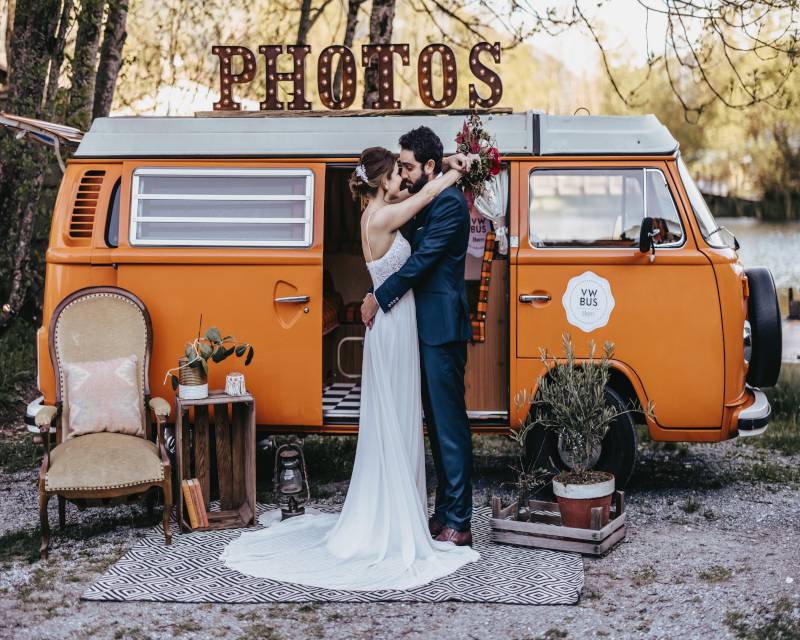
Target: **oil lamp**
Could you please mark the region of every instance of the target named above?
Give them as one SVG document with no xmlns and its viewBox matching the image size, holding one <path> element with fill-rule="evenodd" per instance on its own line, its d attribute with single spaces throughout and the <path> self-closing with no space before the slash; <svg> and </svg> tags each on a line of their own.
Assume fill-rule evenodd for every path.
<svg viewBox="0 0 800 640">
<path fill-rule="evenodd" d="M 275 453 L 275 465 L 273 479 L 273 485 L 276 496 L 276 501 L 280 506 L 283 520 L 306 513 L 304 504 L 310 500 L 310 491 L 306 467 L 301 445 L 295 442 L 291 442 L 280 445 Z"/>
</svg>

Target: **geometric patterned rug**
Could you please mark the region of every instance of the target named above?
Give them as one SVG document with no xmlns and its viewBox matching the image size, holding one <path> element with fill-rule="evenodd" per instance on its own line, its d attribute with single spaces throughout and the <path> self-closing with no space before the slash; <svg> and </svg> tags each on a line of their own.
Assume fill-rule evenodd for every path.
<svg viewBox="0 0 800 640">
<path fill-rule="evenodd" d="M 579 600 L 584 580 L 582 555 L 498 544 L 490 541 L 490 507 L 474 508 L 472 527 L 474 547 L 481 555 L 480 561 L 466 564 L 452 574 L 409 590 L 351 591 L 325 589 L 247 576 L 227 568 L 217 559 L 225 545 L 240 534 L 240 530 L 204 531 L 178 535 L 174 523 L 172 545 L 165 546 L 161 526 L 155 527 L 90 587 L 82 595 L 83 600 L 201 603 L 334 602 L 371 602 L 378 601 L 439 602 L 446 601 L 544 605 L 561 604 L 576 604 Z M 259 504 L 257 509 L 258 515 L 276 506 Z M 338 511 L 334 506 L 312 505 L 322 511 Z"/>
</svg>

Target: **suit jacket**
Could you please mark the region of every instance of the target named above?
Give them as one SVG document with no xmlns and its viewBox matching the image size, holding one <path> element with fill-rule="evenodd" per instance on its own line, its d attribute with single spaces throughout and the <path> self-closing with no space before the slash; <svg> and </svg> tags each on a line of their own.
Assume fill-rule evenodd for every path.
<svg viewBox="0 0 800 640">
<path fill-rule="evenodd" d="M 412 254 L 405 264 L 373 293 L 384 312 L 389 312 L 409 289 L 414 289 L 419 337 L 422 342 L 429 345 L 470 341 L 472 334 L 464 279 L 466 254 L 470 229 L 470 217 L 465 197 L 459 188 L 451 185 L 415 217 L 410 239 Z"/>
</svg>

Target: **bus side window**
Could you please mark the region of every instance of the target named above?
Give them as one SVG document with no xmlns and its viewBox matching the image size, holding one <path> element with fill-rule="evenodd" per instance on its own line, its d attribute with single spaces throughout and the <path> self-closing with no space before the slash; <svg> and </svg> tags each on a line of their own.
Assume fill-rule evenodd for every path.
<svg viewBox="0 0 800 640">
<path fill-rule="evenodd" d="M 108 247 L 114 248 L 118 247 L 119 227 L 120 193 L 121 179 L 118 179 L 115 184 L 111 195 L 106 223 L 105 236 L 105 242 Z"/>
</svg>

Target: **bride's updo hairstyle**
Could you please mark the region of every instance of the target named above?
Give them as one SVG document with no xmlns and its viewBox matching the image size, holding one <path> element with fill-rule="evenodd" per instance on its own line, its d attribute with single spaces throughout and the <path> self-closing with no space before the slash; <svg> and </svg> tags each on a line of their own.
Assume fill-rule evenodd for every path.
<svg viewBox="0 0 800 640">
<path fill-rule="evenodd" d="M 396 155 L 384 147 L 369 147 L 362 152 L 358 165 L 351 175 L 349 181 L 349 186 L 354 200 L 363 202 L 364 198 L 375 196 L 382 180 L 385 176 L 390 175 L 394 168 L 396 160 Z"/>
</svg>

